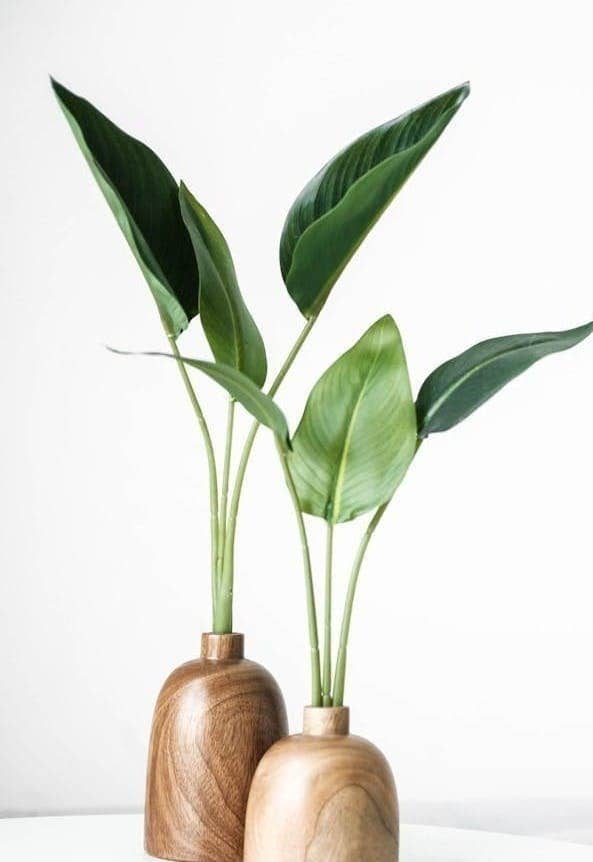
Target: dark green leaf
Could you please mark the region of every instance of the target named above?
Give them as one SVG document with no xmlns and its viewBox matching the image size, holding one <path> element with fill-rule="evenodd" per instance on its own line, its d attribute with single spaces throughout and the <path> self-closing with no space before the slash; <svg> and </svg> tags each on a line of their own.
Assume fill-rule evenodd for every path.
<svg viewBox="0 0 593 862">
<path fill-rule="evenodd" d="M 270 396 L 266 395 L 255 385 L 251 379 L 241 372 L 230 366 L 183 357 L 178 357 L 184 364 L 199 370 L 223 387 L 233 399 L 240 402 L 257 421 L 271 429 L 280 439 L 284 445 L 290 446 L 288 426 L 283 413 Z M 135 355 L 165 357 L 178 361 L 176 357 L 172 354 L 161 352 L 148 352 L 136 353 L 109 348 L 112 352 L 122 355 Z"/>
<path fill-rule="evenodd" d="M 202 325 L 216 361 L 234 367 L 245 374 L 261 387 L 266 379 L 267 367 L 264 343 L 255 323 L 245 304 L 238 285 L 232 257 L 223 235 L 208 213 L 182 183 L 180 190 L 180 202 L 182 215 L 193 245 L 200 274 L 200 313 Z"/>
<path fill-rule="evenodd" d="M 166 167 L 151 149 L 122 131 L 87 101 L 70 92 L 58 82 L 52 80 L 52 86 L 82 152 L 137 260 L 153 295 L 168 334 L 177 337 L 199 310 L 199 279 L 195 256 L 180 213 L 177 184 Z"/>
<path fill-rule="evenodd" d="M 280 261 L 283 277 L 290 295 L 306 318 L 315 316 L 324 304 L 334 284 L 360 244 L 407 179 L 440 136 L 469 93 L 469 84 L 464 84 L 399 117 L 364 134 L 325 165 L 301 192 L 287 216 L 280 243 Z"/>
<path fill-rule="evenodd" d="M 417 415 L 419 436 L 423 438 L 432 433 L 445 431 L 462 421 L 509 382 L 539 360 L 549 354 L 569 349 L 587 337 L 593 330 L 593 322 L 567 331 L 504 336 L 483 341 L 443 364 L 430 374 L 421 387 L 417 400 Z"/>
<path fill-rule="evenodd" d="M 397 326 L 389 315 L 376 322 L 349 351 L 344 354 L 323 374 L 311 392 L 301 421 L 293 439 L 290 465 L 303 511 L 324 518 L 331 523 L 347 521 L 389 500 L 397 488 L 414 456 L 416 444 L 416 424 L 414 406 L 403 348 Z"/>
</svg>

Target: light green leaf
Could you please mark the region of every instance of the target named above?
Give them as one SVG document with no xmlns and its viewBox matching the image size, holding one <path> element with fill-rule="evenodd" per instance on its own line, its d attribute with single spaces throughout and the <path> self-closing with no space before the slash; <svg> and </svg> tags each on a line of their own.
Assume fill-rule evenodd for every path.
<svg viewBox="0 0 593 862">
<path fill-rule="evenodd" d="M 411 174 L 442 133 L 469 94 L 469 85 L 465 84 L 441 95 L 419 107 L 364 134 L 326 164 L 301 192 L 289 212 L 283 230 L 280 245 L 280 263 L 283 277 L 289 293 L 305 317 L 315 316 L 324 304 L 335 282 L 372 227 Z"/>
<path fill-rule="evenodd" d="M 108 348 L 114 353 L 121 355 L 134 355 L 164 357 L 180 361 L 186 365 L 198 369 L 225 389 L 232 399 L 240 402 L 245 408 L 257 421 L 271 429 L 278 437 L 284 446 L 291 447 L 287 422 L 283 413 L 270 396 L 263 393 L 251 379 L 233 367 L 222 364 L 188 358 L 182 356 L 178 358 L 171 354 L 163 352 L 131 352 Z"/>
<path fill-rule="evenodd" d="M 182 183 L 180 190 L 180 202 L 182 215 L 193 245 L 200 274 L 200 314 L 203 328 L 216 361 L 233 367 L 245 374 L 261 387 L 265 381 L 267 370 L 265 347 L 258 329 L 245 304 L 238 285 L 231 253 L 223 235 L 208 213 Z"/>
<path fill-rule="evenodd" d="M 168 334 L 177 337 L 199 311 L 199 279 L 195 256 L 180 213 L 177 183 L 159 158 L 152 150 L 117 127 L 91 104 L 52 80 L 52 86 L 78 144 L 126 239 L 147 281 Z"/>
<path fill-rule="evenodd" d="M 490 339 L 477 344 L 443 364 L 430 374 L 421 387 L 417 400 L 418 435 L 423 438 L 432 433 L 445 431 L 462 421 L 509 382 L 543 357 L 575 346 L 593 332 L 593 322 L 567 331 L 512 335 Z"/>
<path fill-rule="evenodd" d="M 324 518 L 331 523 L 347 521 L 389 500 L 404 476 L 415 454 L 416 440 L 415 412 L 404 352 L 399 332 L 392 317 L 386 316 L 376 322 L 351 349 L 344 354 L 323 374 L 311 392 L 301 421 L 292 441 L 293 448 L 289 461 L 303 511 Z"/>
</svg>

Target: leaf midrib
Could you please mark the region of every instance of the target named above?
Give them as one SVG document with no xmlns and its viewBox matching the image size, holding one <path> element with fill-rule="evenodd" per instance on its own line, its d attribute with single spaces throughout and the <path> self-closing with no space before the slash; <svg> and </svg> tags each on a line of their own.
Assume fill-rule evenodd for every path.
<svg viewBox="0 0 593 862">
<path fill-rule="evenodd" d="M 342 492 L 345 476 L 346 465 L 354 428 L 363 398 L 368 387 L 369 381 L 373 373 L 379 358 L 379 351 L 377 351 L 368 370 L 363 384 L 358 395 L 354 409 L 351 414 L 351 418 L 341 454 L 335 486 L 334 499 L 334 503 L 331 514 L 332 522 L 336 523 L 336 520 L 340 513 L 340 505 Z"/>
<path fill-rule="evenodd" d="M 502 350 L 485 360 L 471 368 L 443 392 L 443 393 L 434 403 L 432 407 L 426 414 L 423 425 L 426 426 L 438 411 L 446 400 L 464 383 L 474 375 L 499 359 L 527 349 L 533 345 L 534 341 L 529 342 L 509 349 Z M 548 344 L 554 341 L 554 337 L 551 336 L 544 340 L 538 344 Z"/>
<path fill-rule="evenodd" d="M 215 269 L 220 282 L 222 284 L 224 296 L 230 311 L 233 331 L 233 339 L 235 356 L 238 370 L 243 371 L 243 352 L 241 346 L 241 339 L 239 338 L 238 319 L 231 297 L 231 293 L 228 288 L 217 267 L 215 265 Z"/>
<path fill-rule="evenodd" d="M 445 112 L 426 134 L 412 145 L 387 157 L 380 162 L 352 183 L 337 203 L 318 218 L 310 223 L 297 239 L 292 252 L 290 266 L 285 279 L 288 286 L 293 271 L 298 248 L 307 235 L 314 232 L 322 222 L 328 220 L 331 215 L 342 206 L 358 187 L 385 166 L 385 164 L 409 155 L 423 144 L 427 138 L 443 120 L 450 110 Z M 310 317 L 318 314 L 327 298 L 332 285 L 339 277 L 373 228 L 391 204 L 393 197 L 403 189 L 411 177 L 414 171 L 411 172 L 399 188 L 386 202 L 369 224 L 367 229 L 353 247 L 341 266 L 332 272 L 323 284 L 322 288 L 319 293 L 319 298 L 310 312 Z"/>
<path fill-rule="evenodd" d="M 238 315 L 236 315 L 234 306 L 231 298 L 231 294 L 209 248 L 200 231 L 200 239 L 203 245 L 205 252 L 208 256 L 219 283 L 222 289 L 222 293 L 229 309 L 233 331 L 233 345 L 237 370 L 243 371 L 242 361 L 243 357 L 240 340 L 238 336 Z"/>
</svg>

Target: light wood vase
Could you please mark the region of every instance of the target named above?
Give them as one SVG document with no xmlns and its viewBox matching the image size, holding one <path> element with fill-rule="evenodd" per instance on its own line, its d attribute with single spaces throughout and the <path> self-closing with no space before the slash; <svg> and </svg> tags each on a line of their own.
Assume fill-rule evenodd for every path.
<svg viewBox="0 0 593 862">
<path fill-rule="evenodd" d="M 250 785 L 260 759 L 270 747 L 287 733 L 286 710 L 280 689 L 271 675 L 261 666 L 244 658 L 243 636 L 239 634 L 219 635 L 203 634 L 201 658 L 180 666 L 167 679 L 158 697 L 153 719 L 148 766 L 145 815 L 145 850 L 153 856 L 184 862 L 241 862 L 243 856 L 244 820 Z"/>
<path fill-rule="evenodd" d="M 398 862 L 398 805 L 395 785 L 389 765 L 379 750 L 365 739 L 349 734 L 349 713 L 347 708 L 316 708 L 306 707 L 303 734 L 285 738 L 272 747 L 260 762 L 253 781 L 247 811 L 244 862 Z"/>
</svg>

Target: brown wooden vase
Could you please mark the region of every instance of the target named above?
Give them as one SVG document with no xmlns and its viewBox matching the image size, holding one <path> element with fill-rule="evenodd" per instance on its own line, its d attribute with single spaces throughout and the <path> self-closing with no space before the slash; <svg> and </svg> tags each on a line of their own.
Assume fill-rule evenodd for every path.
<svg viewBox="0 0 593 862">
<path fill-rule="evenodd" d="M 365 739 L 349 734 L 349 713 L 347 708 L 316 708 L 306 707 L 303 734 L 286 738 L 275 744 L 262 759 L 253 780 L 247 811 L 244 862 L 398 862 L 398 805 L 395 785 L 389 765 L 379 750 Z"/>
<path fill-rule="evenodd" d="M 158 697 L 153 719 L 148 766 L 145 817 L 145 850 L 153 856 L 185 862 L 241 862 L 243 855 L 244 821 L 250 784 L 260 759 L 271 746 L 287 733 L 286 710 L 280 689 L 271 675 L 261 666 L 244 658 L 243 636 L 239 634 L 218 635 L 203 634 L 201 658 L 180 666 L 167 679 Z"/>
</svg>

